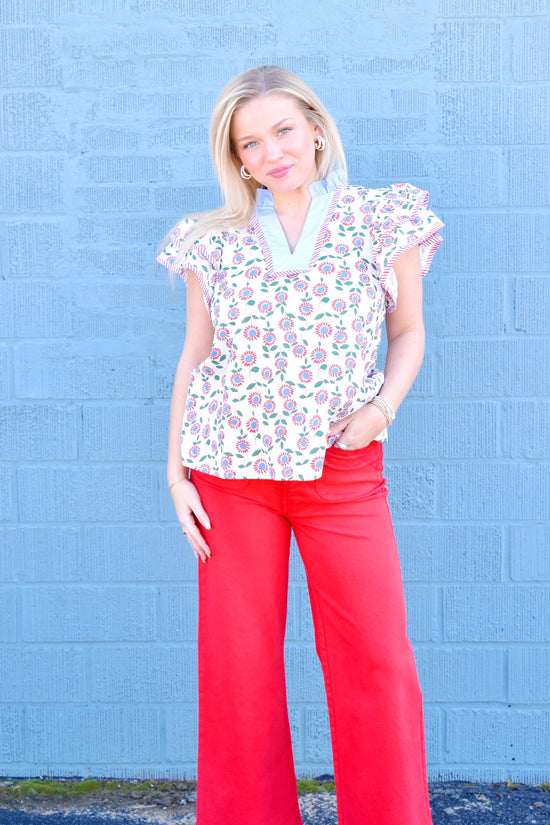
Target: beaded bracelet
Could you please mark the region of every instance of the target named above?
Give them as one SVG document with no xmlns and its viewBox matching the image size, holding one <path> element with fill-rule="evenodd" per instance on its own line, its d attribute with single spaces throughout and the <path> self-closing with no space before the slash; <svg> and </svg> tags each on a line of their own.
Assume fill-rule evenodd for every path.
<svg viewBox="0 0 550 825">
<path fill-rule="evenodd" d="M 395 414 L 392 409 L 389 403 L 384 399 L 379 396 L 375 396 L 370 402 L 380 410 L 386 418 L 388 426 L 392 424 L 395 418 Z"/>
</svg>

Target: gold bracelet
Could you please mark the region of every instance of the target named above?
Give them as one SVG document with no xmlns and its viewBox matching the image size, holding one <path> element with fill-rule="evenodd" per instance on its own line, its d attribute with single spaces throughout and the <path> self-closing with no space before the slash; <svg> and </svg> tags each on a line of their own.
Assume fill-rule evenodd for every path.
<svg viewBox="0 0 550 825">
<path fill-rule="evenodd" d="M 389 403 L 384 399 L 379 396 L 375 396 L 370 402 L 380 410 L 385 417 L 387 421 L 388 426 L 392 424 L 395 418 L 395 414 L 392 409 Z"/>
<path fill-rule="evenodd" d="M 167 486 L 170 492 L 174 486 L 180 482 L 184 480 L 188 480 L 188 477 L 182 476 L 171 483 Z"/>
</svg>

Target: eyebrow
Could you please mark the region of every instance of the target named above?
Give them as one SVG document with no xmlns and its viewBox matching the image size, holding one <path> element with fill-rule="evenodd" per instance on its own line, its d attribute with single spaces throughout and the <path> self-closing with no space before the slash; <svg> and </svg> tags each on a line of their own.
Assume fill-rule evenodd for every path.
<svg viewBox="0 0 550 825">
<path fill-rule="evenodd" d="M 282 119 L 276 123 L 270 128 L 275 129 L 278 127 L 283 123 L 288 120 L 292 120 L 293 119 L 289 116 Z M 241 142 L 247 140 L 248 140 L 254 137 L 254 135 L 246 135 L 237 138 L 237 142 Z"/>
</svg>

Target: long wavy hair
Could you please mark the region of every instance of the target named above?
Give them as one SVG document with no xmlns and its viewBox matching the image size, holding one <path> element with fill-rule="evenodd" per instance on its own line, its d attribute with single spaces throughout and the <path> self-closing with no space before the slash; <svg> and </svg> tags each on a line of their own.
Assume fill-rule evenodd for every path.
<svg viewBox="0 0 550 825">
<path fill-rule="evenodd" d="M 176 271 L 189 246 L 200 237 L 219 231 L 244 228 L 250 220 L 256 203 L 256 192 L 260 185 L 253 179 L 245 180 L 240 175 L 241 163 L 231 137 L 232 120 L 236 112 L 253 99 L 270 94 L 286 95 L 295 101 L 309 121 L 319 126 L 325 139 L 325 151 L 317 151 L 315 157 L 319 179 L 323 179 L 335 168 L 342 169 L 346 175 L 346 161 L 337 126 L 328 112 L 316 95 L 302 80 L 291 72 L 281 67 L 267 65 L 247 70 L 236 76 L 223 90 L 211 116 L 209 132 L 210 153 L 225 203 L 221 208 L 189 215 L 197 220 L 181 245 L 171 267 Z M 169 232 L 159 247 L 159 253 L 171 241 Z"/>
</svg>

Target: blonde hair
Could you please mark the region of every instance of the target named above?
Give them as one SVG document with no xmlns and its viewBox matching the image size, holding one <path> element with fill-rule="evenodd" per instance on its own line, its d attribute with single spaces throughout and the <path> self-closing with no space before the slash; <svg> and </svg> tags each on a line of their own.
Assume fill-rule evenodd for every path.
<svg viewBox="0 0 550 825">
<path fill-rule="evenodd" d="M 235 77 L 223 90 L 211 116 L 209 133 L 210 151 L 214 168 L 225 202 L 220 208 L 190 216 L 197 219 L 178 250 L 171 267 L 177 270 L 179 261 L 182 261 L 189 246 L 200 237 L 214 232 L 245 227 L 250 220 L 256 203 L 256 192 L 259 186 L 254 179 L 244 180 L 240 173 L 241 164 L 231 138 L 232 119 L 236 112 L 253 99 L 270 94 L 286 95 L 295 101 L 309 121 L 319 126 L 325 141 L 325 149 L 315 155 L 319 179 L 323 179 L 335 168 L 342 169 L 346 175 L 346 161 L 337 126 L 328 112 L 316 95 L 300 78 L 284 68 L 267 65 L 245 71 Z M 170 242 L 169 232 L 159 248 L 159 252 Z"/>
</svg>

